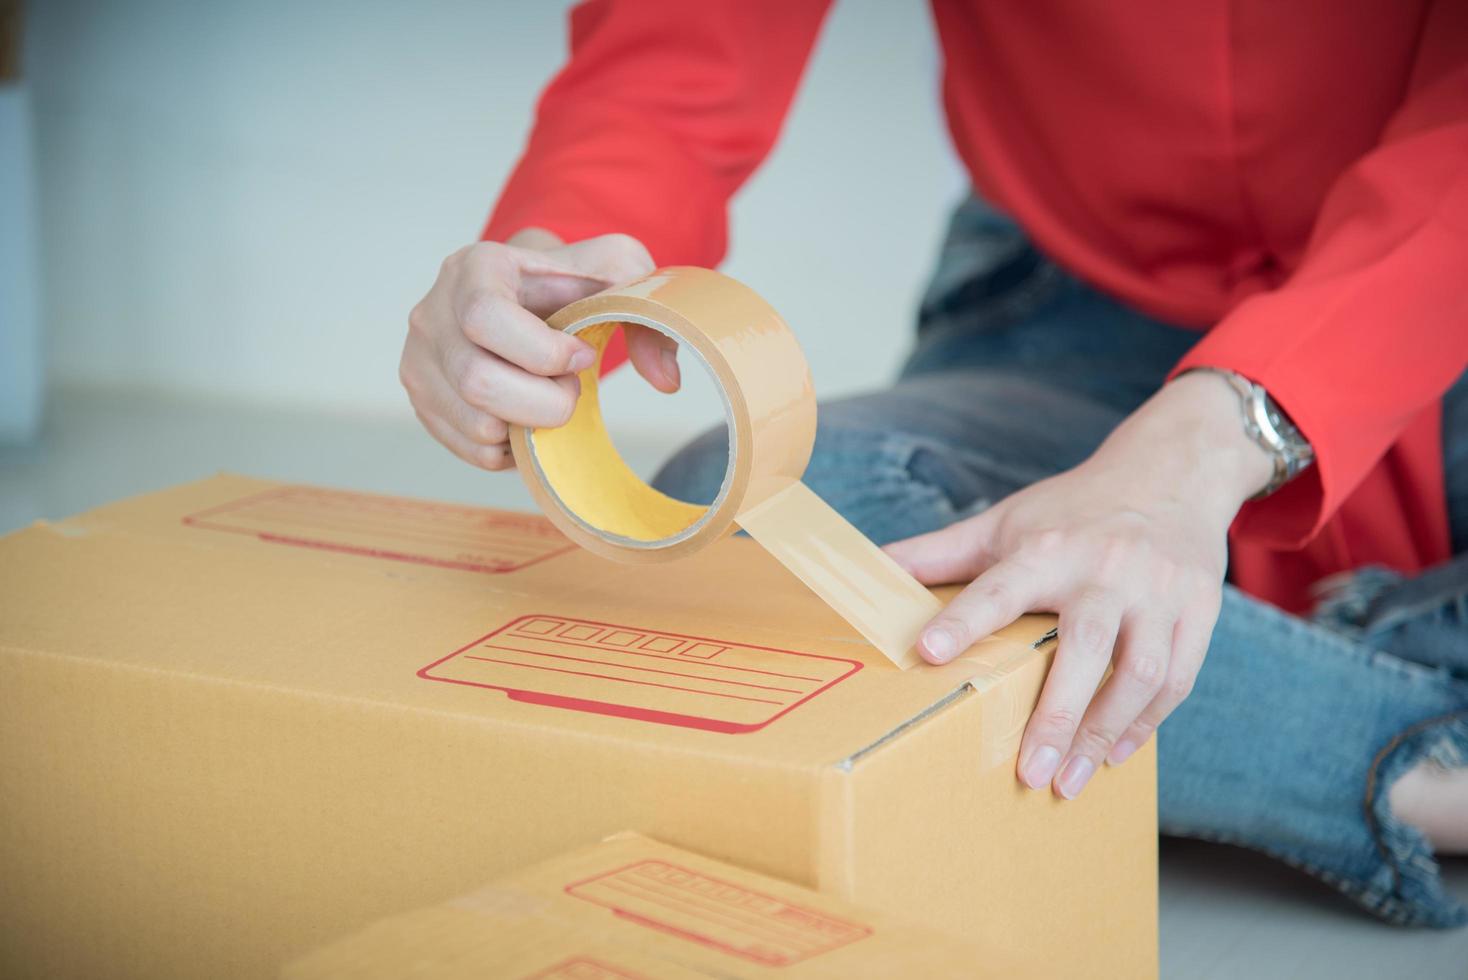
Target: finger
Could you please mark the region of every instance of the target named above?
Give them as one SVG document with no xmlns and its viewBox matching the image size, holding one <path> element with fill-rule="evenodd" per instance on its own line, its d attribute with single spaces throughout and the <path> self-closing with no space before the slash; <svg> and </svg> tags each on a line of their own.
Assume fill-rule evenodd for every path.
<svg viewBox="0 0 1468 980">
<path fill-rule="evenodd" d="M 1148 740 L 1167 717 L 1189 696 L 1204 661 L 1218 613 L 1218 601 L 1212 600 L 1184 613 L 1175 626 L 1172 639 L 1172 654 L 1161 690 L 1106 755 L 1107 765 L 1120 765 Z"/>
<path fill-rule="evenodd" d="M 594 237 L 569 244 L 546 254 L 585 275 L 599 279 L 608 284 L 621 284 L 654 272 L 655 264 L 651 256 L 641 242 L 629 235 L 613 233 Z"/>
<path fill-rule="evenodd" d="M 608 234 L 519 257 L 522 276 L 518 292 L 520 301 L 532 312 L 547 315 L 569 303 L 613 285 L 624 284 L 653 272 L 655 265 L 645 247 L 633 237 L 621 234 Z"/>
<path fill-rule="evenodd" d="M 1019 755 L 1019 777 L 1030 788 L 1037 789 L 1051 785 L 1087 706 L 1093 696 L 1110 660 L 1122 617 L 1121 599 L 1104 591 L 1091 591 L 1062 606 L 1059 615 L 1057 649 L 1044 685 L 1023 737 Z"/>
<path fill-rule="evenodd" d="M 570 419 L 580 392 L 580 381 L 574 374 L 550 378 L 536 376 L 476 347 L 466 344 L 451 355 L 445 374 L 457 395 L 470 405 L 513 424 L 531 427 L 558 428 Z"/>
<path fill-rule="evenodd" d="M 1021 562 L 1012 559 L 995 565 L 972 582 L 920 631 L 917 646 L 920 654 L 930 663 L 946 663 L 963 652 L 976 641 L 1011 623 L 1033 607 L 1048 592 L 1048 583 L 1041 572 Z"/>
<path fill-rule="evenodd" d="M 455 313 L 462 333 L 472 343 L 533 374 L 548 377 L 583 371 L 596 361 L 596 351 L 584 341 L 553 328 L 521 306 L 512 294 L 502 285 L 489 284 L 460 294 L 455 301 Z"/>
<path fill-rule="evenodd" d="M 532 226 L 523 228 L 505 240 L 505 244 L 544 252 L 565 245 L 564 241 L 557 235 L 544 228 Z"/>
<path fill-rule="evenodd" d="M 480 242 L 460 252 L 456 267 L 462 292 L 485 286 L 504 293 L 513 301 L 537 315 L 546 316 L 569 303 L 599 291 L 613 283 L 608 277 L 575 261 L 575 256 L 563 256 L 564 248 L 542 250 L 494 242 Z"/>
<path fill-rule="evenodd" d="M 512 468 L 515 464 L 513 454 L 509 442 L 488 446 L 472 443 L 444 420 L 431 412 L 417 411 L 419 420 L 435 439 L 464 461 L 487 470 L 498 471 Z"/>
<path fill-rule="evenodd" d="M 1074 799 L 1084 788 L 1118 738 L 1128 729 L 1161 689 L 1170 658 L 1174 623 L 1172 617 L 1158 617 L 1154 614 L 1138 613 L 1124 618 L 1114 660 L 1114 669 L 1086 709 L 1073 739 L 1055 781 L 1055 793 L 1067 799 Z"/>
<path fill-rule="evenodd" d="M 677 392 L 681 383 L 681 375 L 677 359 L 678 343 L 660 331 L 640 325 L 624 324 L 623 329 L 626 339 L 628 358 L 637 372 L 657 390 L 667 393 Z"/>
<path fill-rule="evenodd" d="M 473 443 L 486 446 L 504 443 L 508 440 L 508 424 L 503 419 L 477 408 L 463 400 L 434 365 L 428 380 L 420 388 L 414 400 L 414 405 L 436 416 Z"/>
<path fill-rule="evenodd" d="M 1001 504 L 942 529 L 888 544 L 882 549 L 907 571 L 924 584 L 941 584 L 974 580 L 996 561 L 991 542 L 993 530 L 997 523 Z"/>
</svg>

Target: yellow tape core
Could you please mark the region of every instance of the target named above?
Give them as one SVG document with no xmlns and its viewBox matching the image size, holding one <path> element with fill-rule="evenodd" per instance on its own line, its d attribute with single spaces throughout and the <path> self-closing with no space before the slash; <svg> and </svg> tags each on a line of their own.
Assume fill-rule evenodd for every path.
<svg viewBox="0 0 1468 980">
<path fill-rule="evenodd" d="M 603 353 L 618 324 L 607 321 L 578 331 L 575 335 L 598 350 L 596 364 L 580 373 L 581 391 L 577 407 L 568 423 L 556 429 L 537 429 L 527 434 L 535 463 L 550 489 L 572 517 L 595 530 L 634 541 L 652 543 L 673 537 L 697 523 L 709 508 L 678 500 L 653 489 L 625 463 L 607 431 L 599 400 L 598 380 Z"/>
</svg>

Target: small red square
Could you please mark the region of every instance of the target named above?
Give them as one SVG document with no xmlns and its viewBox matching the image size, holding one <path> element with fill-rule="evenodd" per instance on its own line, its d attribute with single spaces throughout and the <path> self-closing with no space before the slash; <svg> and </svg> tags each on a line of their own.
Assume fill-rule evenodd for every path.
<svg viewBox="0 0 1468 980">
<path fill-rule="evenodd" d="M 565 625 L 564 621 L 544 619 L 534 619 L 515 628 L 517 632 L 528 634 L 543 635 L 550 634 Z"/>
<path fill-rule="evenodd" d="M 713 658 L 724 651 L 728 647 L 707 643 L 695 643 L 678 655 L 686 657 L 708 660 Z"/>
</svg>

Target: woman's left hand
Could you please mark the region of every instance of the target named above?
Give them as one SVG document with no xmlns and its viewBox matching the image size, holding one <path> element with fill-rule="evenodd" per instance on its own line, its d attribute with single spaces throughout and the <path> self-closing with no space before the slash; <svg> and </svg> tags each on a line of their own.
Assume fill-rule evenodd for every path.
<svg viewBox="0 0 1468 980">
<path fill-rule="evenodd" d="M 919 651 L 930 662 L 943 664 L 1028 611 L 1047 610 L 1060 614 L 1056 656 L 1019 748 L 1018 776 L 1032 789 L 1052 785 L 1059 797 L 1075 798 L 1104 760 L 1115 766 L 1132 754 L 1188 695 L 1204 659 L 1219 609 L 1226 564 L 1226 532 L 1241 504 L 1270 480 L 1270 457 L 1244 434 L 1237 396 L 1222 377 L 1196 372 L 1171 382 L 1129 418 L 1080 466 L 1017 492 L 978 515 L 939 531 L 888 545 L 887 552 L 925 584 L 971 582 L 920 634 Z"/>
</svg>

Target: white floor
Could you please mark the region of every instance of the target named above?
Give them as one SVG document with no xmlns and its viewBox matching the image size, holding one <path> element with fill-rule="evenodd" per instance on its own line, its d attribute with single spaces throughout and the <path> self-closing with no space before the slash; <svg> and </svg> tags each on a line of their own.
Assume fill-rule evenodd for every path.
<svg viewBox="0 0 1468 980">
<path fill-rule="evenodd" d="M 42 517 L 60 517 L 114 499 L 225 470 L 266 477 L 507 507 L 530 508 L 529 498 L 514 474 L 484 474 L 459 463 L 408 422 L 365 420 L 114 392 L 69 391 L 58 394 L 39 446 L 0 450 L 0 534 Z M 1293 871 L 1246 852 L 1193 842 L 1165 841 L 1162 850 L 1161 910 L 1163 976 L 1170 980 L 1239 978 L 1468 978 L 1468 929 L 1448 933 L 1391 929 L 1357 913 L 1330 890 Z M 635 469 L 647 473 L 664 448 L 635 442 L 622 445 Z M 1468 861 L 1449 865 L 1448 879 L 1457 893 L 1468 898 Z"/>
</svg>

